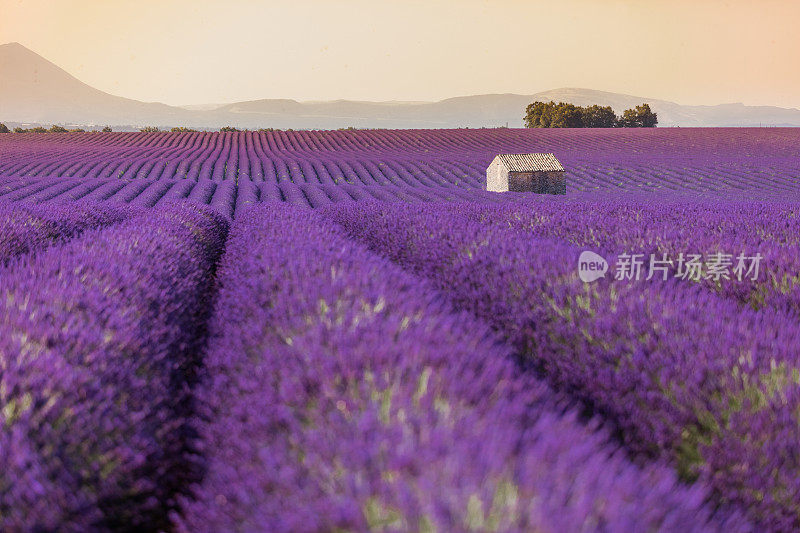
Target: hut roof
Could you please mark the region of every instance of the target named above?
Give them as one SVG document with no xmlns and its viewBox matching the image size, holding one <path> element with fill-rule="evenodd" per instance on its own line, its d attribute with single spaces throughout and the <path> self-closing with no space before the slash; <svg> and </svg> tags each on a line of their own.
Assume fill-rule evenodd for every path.
<svg viewBox="0 0 800 533">
<path fill-rule="evenodd" d="M 552 153 L 532 153 L 530 154 L 500 154 L 497 156 L 509 172 L 537 172 L 565 171 L 565 169 Z"/>
</svg>

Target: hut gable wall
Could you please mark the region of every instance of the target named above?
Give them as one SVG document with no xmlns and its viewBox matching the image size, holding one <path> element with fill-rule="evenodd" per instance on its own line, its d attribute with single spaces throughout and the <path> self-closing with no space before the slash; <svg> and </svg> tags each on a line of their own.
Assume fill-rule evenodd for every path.
<svg viewBox="0 0 800 533">
<path fill-rule="evenodd" d="M 502 163 L 499 158 L 495 158 L 487 169 L 487 191 L 492 191 L 499 192 L 508 190 L 508 172 Z"/>
</svg>

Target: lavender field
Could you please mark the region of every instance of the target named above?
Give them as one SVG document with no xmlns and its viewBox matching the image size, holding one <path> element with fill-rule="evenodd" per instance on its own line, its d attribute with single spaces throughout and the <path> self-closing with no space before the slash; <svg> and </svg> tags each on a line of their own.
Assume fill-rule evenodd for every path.
<svg viewBox="0 0 800 533">
<path fill-rule="evenodd" d="M 368 200 L 414 202 L 451 201 L 501 201 L 499 197 L 484 193 L 486 167 L 497 153 L 553 152 L 568 170 L 569 193 L 577 193 L 628 192 L 685 193 L 715 197 L 722 195 L 738 198 L 796 197 L 800 182 L 800 130 L 791 128 L 719 129 L 587 130 L 529 130 L 507 129 L 304 131 L 205 133 L 20 134 L 0 135 L 0 200 L 108 200 L 150 207 L 182 198 L 213 206 L 231 217 L 243 204 L 282 201 L 301 206 L 321 207 L 333 203 Z"/>
<path fill-rule="evenodd" d="M 800 129 L 690 129 L 524 130 L 502 129 L 295 131 L 211 133 L 66 133 L 0 135 L 0 531 L 168 530 L 186 531 L 793 531 L 800 523 Z M 485 192 L 485 168 L 497 153 L 554 152 L 567 170 L 566 196 Z M 578 259 L 586 250 L 608 260 L 607 273 L 592 282 L 581 279 Z"/>
</svg>

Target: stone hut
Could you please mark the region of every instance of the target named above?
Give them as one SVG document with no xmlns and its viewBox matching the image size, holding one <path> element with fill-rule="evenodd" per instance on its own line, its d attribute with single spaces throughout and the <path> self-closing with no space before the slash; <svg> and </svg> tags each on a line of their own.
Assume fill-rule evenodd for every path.
<svg viewBox="0 0 800 533">
<path fill-rule="evenodd" d="M 566 194 L 566 186 L 565 169 L 552 153 L 534 153 L 530 154 L 498 154 L 486 170 L 486 190 L 495 192 L 518 191 L 553 194 Z"/>
</svg>

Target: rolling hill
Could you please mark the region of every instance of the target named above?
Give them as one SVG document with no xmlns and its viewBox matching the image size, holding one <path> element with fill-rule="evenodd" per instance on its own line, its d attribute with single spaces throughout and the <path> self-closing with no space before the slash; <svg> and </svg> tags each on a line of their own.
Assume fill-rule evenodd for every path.
<svg viewBox="0 0 800 533">
<path fill-rule="evenodd" d="M 269 99 L 223 104 L 178 107 L 157 103 L 146 103 L 105 93 L 82 82 L 59 67 L 18 43 L 0 44 L 0 120 L 10 123 L 105 125 L 133 127 L 147 125 L 166 127 L 179 125 L 201 128 L 217 128 L 226 125 L 248 128 L 270 127 L 281 128 L 329 129 L 346 127 L 371 128 L 521 127 L 525 106 L 535 100 L 567 101 L 578 105 L 597 104 L 611 106 L 618 112 L 647 101 L 658 114 L 660 126 L 703 127 L 708 126 L 800 126 L 800 110 L 765 106 L 746 106 L 740 103 L 709 106 L 687 106 L 655 99 L 579 88 L 562 88 L 530 95 L 508 94 L 492 94 L 455 97 L 435 102 L 374 102 L 343 100 L 316 102 L 301 102 L 289 99 Z"/>
</svg>

